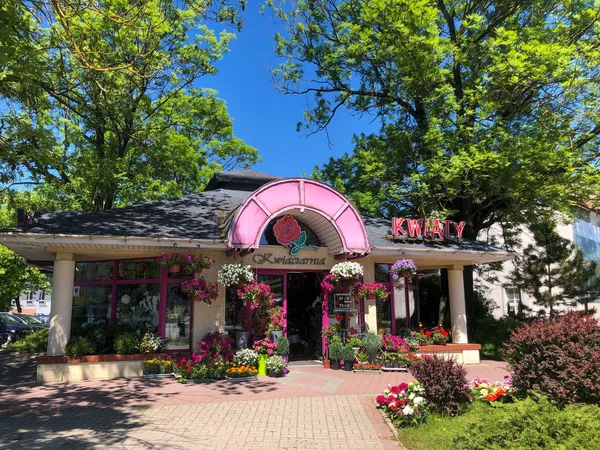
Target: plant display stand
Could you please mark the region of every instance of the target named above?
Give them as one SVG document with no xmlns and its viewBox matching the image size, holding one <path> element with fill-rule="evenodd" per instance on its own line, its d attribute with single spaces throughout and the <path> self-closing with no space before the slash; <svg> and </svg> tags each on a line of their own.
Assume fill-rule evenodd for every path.
<svg viewBox="0 0 600 450">
<path fill-rule="evenodd" d="M 408 370 L 408 368 L 390 368 L 382 367 L 382 371 L 387 372 L 407 372 Z"/>
<path fill-rule="evenodd" d="M 227 380 L 232 383 L 239 383 L 251 381 L 256 381 L 258 377 L 254 376 L 250 376 L 250 377 L 226 377 Z"/>
<path fill-rule="evenodd" d="M 170 378 L 174 377 L 174 374 L 170 373 L 172 374 L 143 374 L 143 378 L 151 379 Z"/>
</svg>

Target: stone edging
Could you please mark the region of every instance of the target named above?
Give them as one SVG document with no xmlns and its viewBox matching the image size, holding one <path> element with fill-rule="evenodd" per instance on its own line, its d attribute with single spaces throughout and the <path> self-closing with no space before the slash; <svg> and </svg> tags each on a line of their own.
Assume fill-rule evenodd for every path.
<svg viewBox="0 0 600 450">
<path fill-rule="evenodd" d="M 150 359 L 160 358 L 163 359 L 168 357 L 168 353 L 157 353 L 153 354 L 137 354 L 123 355 L 119 354 L 97 355 L 89 355 L 76 358 L 70 358 L 66 356 L 42 356 L 38 357 L 37 362 L 38 365 L 54 364 L 73 364 L 88 363 L 111 362 L 138 361 L 144 361 Z"/>
</svg>

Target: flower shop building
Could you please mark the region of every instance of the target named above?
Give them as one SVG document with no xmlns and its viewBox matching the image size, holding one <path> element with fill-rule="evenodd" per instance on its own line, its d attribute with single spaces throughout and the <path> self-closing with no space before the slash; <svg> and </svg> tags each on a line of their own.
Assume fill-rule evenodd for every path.
<svg viewBox="0 0 600 450">
<path fill-rule="evenodd" d="M 340 322 L 348 334 L 370 331 L 398 333 L 419 324 L 418 276 L 393 277 L 391 269 L 396 260 L 413 260 L 420 275 L 447 268 L 452 343 L 468 344 L 462 266 L 511 259 L 514 253 L 461 238 L 463 223 L 398 218 L 378 219 L 362 217 L 347 199 L 328 185 L 304 178 L 279 178 L 250 170 L 217 173 L 203 192 L 151 203 L 99 212 L 60 211 L 37 214 L 31 218 L 21 217 L 18 227 L 0 233 L 1 243 L 22 255 L 28 262 L 53 273 L 52 308 L 48 355 L 63 355 L 72 329 L 91 323 L 107 323 L 149 328 L 167 338 L 170 352 L 191 351 L 207 331 L 240 329 L 237 289 L 223 287 L 229 273 L 221 271 L 221 283 L 216 285 L 220 268 L 235 263 L 248 264 L 259 281 L 269 284 L 284 312 L 283 327 L 292 345 L 308 347 L 313 356 L 322 346 L 321 336 L 323 327 Z M 362 282 L 381 282 L 390 295 L 387 299 L 372 298 L 337 288 L 331 292 L 323 288 L 325 278 L 334 265 L 346 261 L 358 262 L 362 268 Z M 199 254 L 215 262 L 200 273 L 170 270 L 168 264 L 175 261 L 185 269 L 185 256 L 198 261 Z M 203 301 L 193 301 L 189 286 L 214 287 Z M 478 360 L 478 356 L 465 357 L 464 362 Z"/>
</svg>

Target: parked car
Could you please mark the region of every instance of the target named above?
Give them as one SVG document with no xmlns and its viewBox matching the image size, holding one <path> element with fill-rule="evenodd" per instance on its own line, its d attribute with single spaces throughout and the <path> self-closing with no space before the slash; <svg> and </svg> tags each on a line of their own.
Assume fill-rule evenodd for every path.
<svg viewBox="0 0 600 450">
<path fill-rule="evenodd" d="M 4 347 L 7 343 L 8 339 L 8 335 L 7 326 L 4 322 L 0 322 L 0 347 Z"/>
<path fill-rule="evenodd" d="M 36 317 L 30 315 L 19 313 L 12 313 L 12 315 L 17 317 L 24 321 L 27 324 L 32 328 L 36 330 L 36 331 L 42 328 L 48 328 L 49 326 L 50 325 L 42 321 Z"/>
<path fill-rule="evenodd" d="M 18 318 L 9 313 L 4 312 L 0 312 L 0 322 L 5 323 L 8 335 L 6 344 L 12 343 L 22 338 L 33 331 L 35 331 L 21 319 Z"/>
<path fill-rule="evenodd" d="M 34 317 L 44 323 L 49 324 L 50 322 L 50 315 L 42 314 L 35 314 Z"/>
</svg>

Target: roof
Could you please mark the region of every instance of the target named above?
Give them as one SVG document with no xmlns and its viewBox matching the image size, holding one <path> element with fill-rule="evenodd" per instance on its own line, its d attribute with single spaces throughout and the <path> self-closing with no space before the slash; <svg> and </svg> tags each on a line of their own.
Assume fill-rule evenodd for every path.
<svg viewBox="0 0 600 450">
<path fill-rule="evenodd" d="M 251 170 L 216 173 L 204 192 L 149 203 L 97 212 L 60 211 L 44 212 L 35 215 L 32 223 L 1 231 L 6 232 L 48 235 L 96 236 L 143 238 L 175 238 L 201 240 L 224 241 L 228 222 L 237 208 L 248 198 L 255 189 L 266 183 L 281 178 Z M 464 239 L 458 240 L 426 240 L 394 239 L 391 232 L 391 223 L 388 219 L 363 217 L 363 219 L 371 247 L 381 249 L 407 248 L 417 250 L 433 250 L 438 249 L 479 252 L 508 252 L 503 249 L 490 246 L 484 243 Z M 249 186 L 258 186 L 250 191 Z"/>
</svg>

